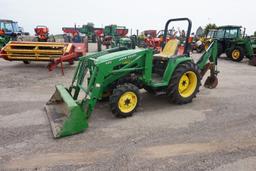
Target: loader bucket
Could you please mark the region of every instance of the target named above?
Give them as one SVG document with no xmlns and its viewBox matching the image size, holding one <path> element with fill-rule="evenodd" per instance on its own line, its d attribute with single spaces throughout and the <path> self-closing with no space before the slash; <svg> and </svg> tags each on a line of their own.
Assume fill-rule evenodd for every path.
<svg viewBox="0 0 256 171">
<path fill-rule="evenodd" d="M 86 115 L 84 111 L 75 101 L 65 87 L 61 85 L 57 85 L 56 87 L 56 91 L 55 92 L 51 98 L 47 103 L 45 106 L 46 111 L 51 127 L 54 137 L 57 138 L 71 135 L 76 134 L 82 132 L 87 128 L 88 128 L 88 123 Z"/>
</svg>

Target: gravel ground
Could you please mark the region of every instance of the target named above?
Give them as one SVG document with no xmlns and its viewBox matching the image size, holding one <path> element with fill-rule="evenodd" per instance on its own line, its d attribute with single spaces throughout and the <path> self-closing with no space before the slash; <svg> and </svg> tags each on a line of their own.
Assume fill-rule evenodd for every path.
<svg viewBox="0 0 256 171">
<path fill-rule="evenodd" d="M 55 85 L 60 83 L 66 86 L 70 84 L 75 66 L 65 65 L 65 76 L 61 76 L 60 68 L 48 73 L 45 63 L 33 63 L 27 66 L 20 62 L 11 62 L 0 60 L 0 170 L 110 170 L 143 170 L 202 171 L 206 170 L 219 171 L 256 171 L 256 165 L 256 79 L 256 67 L 249 66 L 246 60 L 241 63 L 236 63 L 223 59 L 219 59 L 219 85 L 217 89 L 211 90 L 201 87 L 201 91 L 193 103 L 181 106 L 173 105 L 168 102 L 166 97 L 155 97 L 142 91 L 142 104 L 134 116 L 126 119 L 118 119 L 112 116 L 107 102 L 99 102 L 89 121 L 90 127 L 84 133 L 56 140 L 53 138 L 48 120 L 44 110 L 44 105 L 49 99 L 55 90 Z M 199 57 L 195 53 L 193 57 Z"/>
</svg>

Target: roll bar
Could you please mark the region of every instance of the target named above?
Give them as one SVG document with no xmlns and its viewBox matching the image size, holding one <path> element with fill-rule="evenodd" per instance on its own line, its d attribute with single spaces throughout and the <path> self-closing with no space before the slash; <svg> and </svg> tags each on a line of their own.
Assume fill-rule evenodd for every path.
<svg viewBox="0 0 256 171">
<path fill-rule="evenodd" d="M 177 18 L 173 19 L 170 19 L 166 22 L 165 27 L 163 41 L 164 45 L 163 43 L 163 47 L 166 43 L 167 34 L 169 25 L 171 22 L 182 21 L 186 21 L 188 22 L 188 26 L 186 34 L 186 39 L 184 51 L 184 54 L 187 54 L 189 57 L 189 51 L 188 47 L 189 49 L 188 43 L 189 45 L 189 38 L 191 33 L 192 25 L 192 21 L 188 18 Z"/>
</svg>

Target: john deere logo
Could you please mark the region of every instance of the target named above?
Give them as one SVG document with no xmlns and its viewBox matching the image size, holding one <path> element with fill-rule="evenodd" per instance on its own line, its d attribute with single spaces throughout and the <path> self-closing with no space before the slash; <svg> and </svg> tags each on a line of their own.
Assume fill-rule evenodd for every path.
<svg viewBox="0 0 256 171">
<path fill-rule="evenodd" d="M 138 56 L 135 54 L 132 55 L 126 56 L 120 59 L 119 61 L 127 60 Z"/>
</svg>

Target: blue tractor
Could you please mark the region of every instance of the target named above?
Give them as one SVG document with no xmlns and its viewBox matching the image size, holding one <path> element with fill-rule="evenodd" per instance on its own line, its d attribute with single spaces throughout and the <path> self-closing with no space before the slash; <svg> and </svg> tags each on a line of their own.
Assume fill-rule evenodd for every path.
<svg viewBox="0 0 256 171">
<path fill-rule="evenodd" d="M 21 40 L 21 36 L 22 32 L 17 22 L 10 20 L 6 20 L 0 19 L 0 48 L 4 46 L 11 40 L 16 41 Z"/>
</svg>

